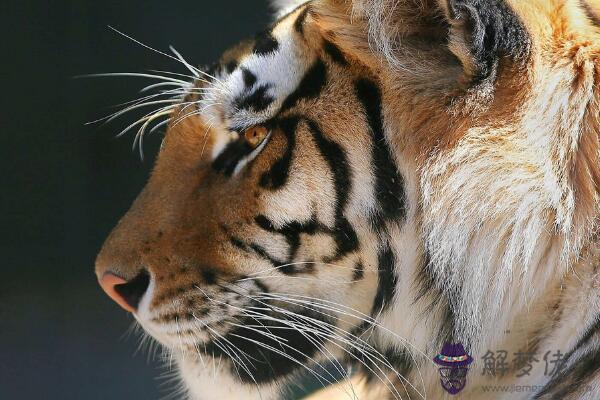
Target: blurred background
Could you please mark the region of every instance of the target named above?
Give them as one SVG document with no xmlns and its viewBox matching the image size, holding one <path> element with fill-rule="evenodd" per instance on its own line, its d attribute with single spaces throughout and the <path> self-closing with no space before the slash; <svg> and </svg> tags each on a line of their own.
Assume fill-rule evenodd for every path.
<svg viewBox="0 0 600 400">
<path fill-rule="evenodd" d="M 73 79 L 75 75 L 108 72 L 139 72 L 156 69 L 187 73 L 183 67 L 116 34 L 106 26 L 112 26 L 158 49 L 167 50 L 171 43 L 193 64 L 205 65 L 217 60 L 223 50 L 267 26 L 272 18 L 266 0 L 177 1 L 5 0 L 0 6 L 2 101 L 0 144 L 0 224 L 1 229 L 0 326 L 0 399 L 145 399 L 161 399 L 173 392 L 173 385 L 158 378 L 164 371 L 157 360 L 149 361 L 146 352 L 135 353 L 139 337 L 125 335 L 133 319 L 110 301 L 98 287 L 93 270 L 95 256 L 104 239 L 144 185 L 163 133 L 158 131 L 145 140 L 146 160 L 142 161 L 131 149 L 133 133 L 116 140 L 114 135 L 134 120 L 134 114 L 107 125 L 84 125 L 116 110 L 110 107 L 135 98 L 138 90 L 150 82 L 134 78 Z"/>
</svg>

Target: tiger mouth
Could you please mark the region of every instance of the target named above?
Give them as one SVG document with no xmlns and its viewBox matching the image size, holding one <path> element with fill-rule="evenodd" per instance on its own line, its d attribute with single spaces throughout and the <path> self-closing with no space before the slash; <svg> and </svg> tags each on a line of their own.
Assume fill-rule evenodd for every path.
<svg viewBox="0 0 600 400">
<path fill-rule="evenodd" d="M 201 309 L 203 316 L 197 315 L 195 311 L 162 313 L 147 320 L 138 319 L 145 330 L 153 337 L 170 350 L 179 354 L 183 357 L 194 357 L 201 361 L 206 357 L 216 360 L 229 362 L 232 374 L 245 383 L 255 383 L 268 382 L 291 373 L 306 363 L 315 363 L 315 358 L 328 345 L 327 336 L 331 336 L 335 325 L 333 316 L 300 307 L 287 307 L 280 301 L 274 300 L 268 296 L 249 295 L 250 299 L 243 304 L 230 304 L 220 299 L 211 298 L 210 303 Z M 230 315 L 222 316 L 228 309 L 234 311 Z"/>
</svg>

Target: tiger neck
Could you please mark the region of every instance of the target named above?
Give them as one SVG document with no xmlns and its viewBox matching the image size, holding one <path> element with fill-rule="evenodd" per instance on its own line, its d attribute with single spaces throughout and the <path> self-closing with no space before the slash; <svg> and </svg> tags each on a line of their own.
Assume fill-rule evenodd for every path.
<svg viewBox="0 0 600 400">
<path fill-rule="evenodd" d="M 427 152 L 416 152 L 427 140 L 419 139 L 431 132 L 456 132 L 460 123 L 452 123 L 448 117 L 432 117 L 425 122 L 426 112 L 413 104 L 409 109 L 397 110 L 397 98 L 411 98 L 414 94 L 395 90 L 385 96 L 386 115 L 396 116 L 386 121 L 386 137 L 396 151 L 397 167 L 406 181 L 408 210 L 405 223 L 388 228 L 392 251 L 402 255 L 395 267 L 398 284 L 393 304 L 377 318 L 382 327 L 376 339 L 385 346 L 421 352 L 432 357 L 440 350 L 444 342 L 462 342 L 471 354 L 481 355 L 491 348 L 517 352 L 524 349 L 543 350 L 551 346 L 566 352 L 573 344 L 568 334 L 575 337 L 572 327 L 565 326 L 563 310 L 597 301 L 598 290 L 587 286 L 585 279 L 597 282 L 597 257 L 592 256 L 599 244 L 589 240 L 589 227 L 577 225 L 577 208 L 565 211 L 562 195 L 552 201 L 552 193 L 567 193 L 572 182 L 562 182 L 547 163 L 559 149 L 538 145 L 538 124 L 544 123 L 557 134 L 566 134 L 558 121 L 542 121 L 535 124 L 526 120 L 500 124 L 501 128 L 475 126 L 461 130 L 462 139 Z M 593 137 L 594 130 L 583 120 L 595 111 L 582 109 L 589 102 L 582 98 L 573 108 L 581 108 L 581 127 Z M 593 316 L 581 315 L 574 323 L 583 331 Z M 560 340 L 548 341 L 541 333 L 553 330 Z M 531 98 L 525 108 L 538 109 L 537 98 Z M 598 211 L 593 207 L 587 211 L 593 220 Z M 585 290 L 586 296 L 566 296 Z M 557 229 L 557 220 L 563 225 Z"/>
</svg>

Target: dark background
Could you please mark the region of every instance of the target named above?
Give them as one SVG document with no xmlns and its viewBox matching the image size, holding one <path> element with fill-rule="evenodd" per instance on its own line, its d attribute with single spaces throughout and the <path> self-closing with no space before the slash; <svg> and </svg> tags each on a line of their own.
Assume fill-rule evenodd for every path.
<svg viewBox="0 0 600 400">
<path fill-rule="evenodd" d="M 2 94 L 0 145 L 0 235 L 0 393 L 0 399 L 159 399 L 172 392 L 173 385 L 157 377 L 165 372 L 158 361 L 148 361 L 146 352 L 134 353 L 138 343 L 137 335 L 124 336 L 133 319 L 110 301 L 98 288 L 93 270 L 95 256 L 105 237 L 144 185 L 162 135 L 158 132 L 146 141 L 146 160 L 142 163 L 136 152 L 131 151 L 132 133 L 115 140 L 114 135 L 135 119 L 130 115 L 107 125 L 84 126 L 85 122 L 96 119 L 115 110 L 110 107 L 133 98 L 146 81 L 135 78 L 72 79 L 76 75 L 92 73 L 138 71 L 161 69 L 186 73 L 182 66 L 119 36 L 106 27 L 110 25 L 156 48 L 166 51 L 171 43 L 194 64 L 204 65 L 216 60 L 226 48 L 266 27 L 271 19 L 266 0 L 209 1 L 189 0 L 100 1 L 96 0 L 47 1 L 39 0 L 3 0 L 0 6 L 0 30 Z"/>
</svg>

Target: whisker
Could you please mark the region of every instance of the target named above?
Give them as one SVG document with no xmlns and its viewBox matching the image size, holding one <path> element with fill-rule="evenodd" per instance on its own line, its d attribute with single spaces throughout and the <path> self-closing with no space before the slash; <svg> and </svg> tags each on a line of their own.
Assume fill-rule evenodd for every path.
<svg viewBox="0 0 600 400">
<path fill-rule="evenodd" d="M 389 388 L 388 385 L 392 388 L 391 391 L 396 393 L 401 400 L 401 397 L 394 387 L 392 383 L 380 367 L 373 360 L 369 355 L 371 353 L 365 352 L 364 348 L 356 346 L 350 341 L 339 335 L 333 334 L 330 332 L 323 332 L 318 329 L 316 323 L 323 325 L 323 321 L 316 320 L 278 307 L 273 307 L 274 311 L 279 312 L 285 315 L 294 315 L 301 319 L 308 320 L 314 328 L 303 325 L 290 325 L 296 330 L 306 330 L 314 334 L 319 335 L 338 348 L 363 365 L 372 373 L 376 376 Z M 362 355 L 367 357 L 368 360 L 372 362 L 374 366 L 378 369 L 378 373 L 374 371 L 371 367 L 347 349 L 334 341 L 337 340 L 354 348 L 359 351 Z M 383 362 L 385 366 L 393 370 L 393 367 L 388 362 L 384 361 Z M 379 373 L 385 377 L 388 382 L 384 382 Z M 381 358 L 375 360 L 382 362 Z M 396 374 L 400 377 L 402 375 Z M 326 325 L 332 325 L 324 323 Z"/>
<path fill-rule="evenodd" d="M 197 73 L 201 72 L 200 70 L 190 65 L 189 63 L 162 51 L 156 49 L 128 35 L 124 33 L 109 25 L 108 27 L 115 32 L 124 37 L 145 48 L 152 51 L 183 64 L 187 68 L 195 75 L 198 76 Z"/>
<path fill-rule="evenodd" d="M 400 381 L 408 395 L 408 391 L 404 382 L 408 383 L 416 392 L 420 394 L 419 392 L 410 381 L 400 374 L 381 352 L 380 352 L 368 343 L 356 336 L 334 325 L 326 323 L 325 326 L 330 329 L 324 333 L 335 340 L 339 341 L 356 350 L 363 356 L 367 358 L 378 370 L 381 375 L 386 376 L 386 379 L 391 386 L 392 384 L 387 377 L 384 372 L 377 364 L 378 361 L 383 364 L 386 368 L 390 369 L 399 380 Z M 380 375 L 376 373 L 366 364 L 360 359 L 343 347 L 339 347 L 351 357 L 358 361 L 371 371 L 376 376 L 380 377 Z M 356 345 L 351 339 L 358 341 L 360 346 Z M 301 318 L 309 318 L 313 320 L 312 318 L 300 315 Z M 281 310 L 281 312 L 290 312 L 285 310 Z M 338 347 L 337 343 L 331 342 Z M 340 334 L 334 332 L 342 332 Z M 284 301 L 282 298 L 280 301 Z M 310 321 L 314 323 L 316 321 Z"/>
<path fill-rule="evenodd" d="M 237 281 L 237 282 L 241 282 L 247 280 L 252 280 L 252 277 L 259 277 L 266 272 L 276 271 L 277 270 L 291 266 L 304 265 L 308 264 L 317 265 L 321 265 L 334 267 L 338 269 L 354 270 L 354 268 L 330 263 L 314 261 L 304 261 L 302 262 L 296 262 L 288 263 L 272 267 L 267 268 L 251 274 Z M 379 272 L 379 270 L 364 271 L 367 272 Z"/>
<path fill-rule="evenodd" d="M 162 127 L 163 126 L 167 125 L 170 121 L 170 119 L 165 119 L 167 120 L 161 121 L 161 122 L 157 124 L 148 131 L 149 134 L 151 134 Z"/>
<path fill-rule="evenodd" d="M 243 351 L 236 346 L 230 341 L 221 335 L 213 329 L 207 324 L 204 323 L 193 314 L 192 314 L 194 318 L 210 331 L 217 335 L 232 346 L 235 353 L 236 349 L 239 354 L 243 355 L 250 364 L 252 368 L 256 369 L 256 368 L 250 359 L 254 359 L 256 361 L 258 361 Z M 262 393 L 258 384 L 254 376 L 248 367 L 238 354 L 238 360 L 240 364 L 240 366 L 250 377 L 255 384 L 258 393 L 260 398 L 262 399 Z M 210 302 L 214 302 L 214 299 L 206 295 L 206 294 L 202 289 L 198 288 L 205 296 Z M 236 372 L 239 374 L 236 367 Z"/>
<path fill-rule="evenodd" d="M 143 162 L 144 158 L 143 145 L 143 140 L 145 132 L 149 125 L 155 120 L 164 116 L 167 116 L 171 114 L 172 110 L 171 109 L 162 112 L 158 112 L 147 119 L 147 120 L 139 129 L 134 139 L 133 146 L 134 149 L 137 141 L 139 141 L 139 151 L 140 157 Z M 169 121 L 169 119 L 166 120 Z"/>
<path fill-rule="evenodd" d="M 162 87 L 172 87 L 174 86 L 180 89 L 184 88 L 181 84 L 173 82 L 159 82 L 161 83 L 157 83 L 146 86 L 138 91 L 141 93 L 147 92 L 154 89 Z"/>
<path fill-rule="evenodd" d="M 175 126 L 182 122 L 184 120 L 188 118 L 193 116 L 200 115 L 207 109 L 218 105 L 221 105 L 221 103 L 214 103 L 206 106 L 196 111 L 194 111 L 181 117 L 173 123 L 173 126 Z"/>
<path fill-rule="evenodd" d="M 381 353 L 365 342 L 348 332 L 343 331 L 342 329 L 330 324 L 308 317 L 265 303 L 256 297 L 235 292 L 252 300 L 257 301 L 265 306 L 269 309 L 282 314 L 309 321 L 315 326 L 325 325 L 331 327 L 335 330 L 341 331 L 346 335 L 354 336 L 358 340 L 363 342 L 368 348 L 372 348 L 374 352 L 380 355 L 382 359 L 376 358 L 377 361 L 381 362 L 388 368 L 394 372 L 406 390 L 406 387 L 402 381 L 402 379 L 410 382 L 400 375 Z M 325 337 L 328 341 L 360 362 L 384 383 L 388 388 L 388 385 L 378 373 L 375 373 L 370 366 L 343 347 L 332 341 L 329 337 Z M 374 362 L 369 355 L 370 351 L 366 353 L 364 347 L 359 347 L 350 341 L 339 335 L 334 334 L 334 337 L 358 351 L 369 359 L 369 361 Z M 391 392 L 396 396 L 401 397 L 387 376 L 376 363 L 373 363 L 379 371 L 389 383 L 392 388 Z M 281 323 L 291 326 L 302 333 L 304 329 L 308 329 L 307 325 L 296 326 L 298 325 L 290 325 L 289 321 L 277 320 Z M 323 332 L 315 332 L 315 329 L 312 329 L 313 333 L 318 334 Z M 263 318 L 272 319 L 273 317 L 264 316 Z M 251 307 L 253 311 L 257 307 Z"/>
<path fill-rule="evenodd" d="M 356 310 L 341 304 L 321 299 L 308 296 L 286 294 L 263 293 L 262 295 L 268 296 L 275 295 L 283 296 L 283 298 L 296 297 L 310 299 L 309 304 L 318 307 L 322 307 L 332 311 L 342 313 L 357 319 L 368 324 L 373 328 L 376 327 L 390 334 L 401 341 L 405 347 L 408 346 L 418 353 L 423 356 L 425 360 L 429 362 L 432 359 L 426 354 L 410 343 L 407 339 L 400 336 L 386 328 L 371 317 Z M 425 383 L 418 365 L 412 352 L 408 350 L 408 352 L 416 366 L 424 391 L 425 389 Z M 319 301 L 341 307 L 343 309 L 329 307 L 314 303 Z M 342 309 L 349 310 L 357 314 L 351 314 Z M 424 395 L 420 393 L 417 389 L 413 387 L 417 393 L 418 393 L 423 397 Z"/>
<path fill-rule="evenodd" d="M 316 372 L 312 369 L 288 354 L 277 349 L 264 343 L 239 335 L 235 334 L 231 334 L 231 335 L 250 342 L 255 344 L 279 355 L 300 366 L 308 371 L 319 380 L 320 384 L 323 381 L 330 385 L 334 383 L 326 379 L 321 375 Z M 303 353 L 296 349 L 293 349 L 302 355 Z"/>
<path fill-rule="evenodd" d="M 108 117 L 105 117 L 105 122 L 110 122 L 123 115 L 131 111 L 145 107 L 161 104 L 173 104 L 179 101 L 175 99 L 169 99 L 167 100 L 158 100 L 142 103 L 135 105 L 130 106 L 125 109 L 115 113 Z"/>
<path fill-rule="evenodd" d="M 201 70 L 190 65 L 183 57 L 173 46 L 169 46 L 169 48 L 184 65 L 197 76 L 196 74 L 200 74 L 205 76 L 221 84 L 223 84 L 223 82 L 216 77 Z"/>
<path fill-rule="evenodd" d="M 194 67 L 186 61 L 180 53 L 176 51 L 174 47 L 170 45 L 169 48 L 175 55 L 178 60 L 196 77 L 199 77 L 199 69 Z"/>
<path fill-rule="evenodd" d="M 285 346 L 293 351 L 298 352 L 312 361 L 315 365 L 319 366 L 329 375 L 335 380 L 336 378 L 328 371 L 319 364 L 321 363 L 287 344 L 285 339 L 272 334 L 269 329 L 274 327 L 265 327 L 257 317 L 262 318 L 267 316 L 259 312 L 243 309 L 224 302 L 219 301 L 210 297 L 199 287 L 197 287 L 210 301 L 219 304 L 223 304 L 234 309 L 240 311 L 242 315 L 250 318 L 258 322 L 261 328 L 265 329 L 268 332 L 260 331 L 254 328 L 250 329 L 274 341 L 280 346 L 282 346 L 282 351 L 284 351 L 283 347 Z M 316 348 L 320 349 L 324 345 L 321 343 L 314 343 L 314 339 L 307 335 L 303 332 L 298 330 L 305 338 L 315 345 Z M 241 328 L 245 328 L 249 325 L 243 325 L 232 323 L 228 323 Z M 272 321 L 277 321 L 277 318 L 268 318 Z M 282 320 L 278 323 L 288 323 Z"/>
<path fill-rule="evenodd" d="M 201 151 L 200 158 L 202 159 L 204 154 L 205 148 L 208 141 L 208 134 L 214 125 L 216 121 L 214 121 L 216 117 L 212 116 L 207 122 L 208 126 L 204 133 L 203 142 L 203 146 Z"/>
<path fill-rule="evenodd" d="M 164 76 L 153 74 L 142 73 L 128 72 L 121 72 L 117 73 L 100 73 L 79 75 L 75 78 L 83 78 L 106 77 L 134 77 L 155 79 L 177 83 L 179 83 L 184 86 L 190 85 L 190 83 L 182 80 Z"/>
</svg>

